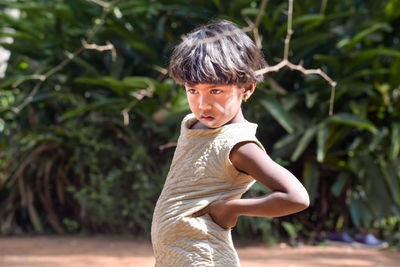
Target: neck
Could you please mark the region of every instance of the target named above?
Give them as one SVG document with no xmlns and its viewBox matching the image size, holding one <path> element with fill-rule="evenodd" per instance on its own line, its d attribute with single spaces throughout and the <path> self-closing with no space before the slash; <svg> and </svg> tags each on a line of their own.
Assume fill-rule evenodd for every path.
<svg viewBox="0 0 400 267">
<path fill-rule="evenodd" d="M 225 124 L 239 123 L 244 122 L 246 121 L 243 115 L 241 107 L 238 112 L 231 121 L 230 121 Z"/>
</svg>

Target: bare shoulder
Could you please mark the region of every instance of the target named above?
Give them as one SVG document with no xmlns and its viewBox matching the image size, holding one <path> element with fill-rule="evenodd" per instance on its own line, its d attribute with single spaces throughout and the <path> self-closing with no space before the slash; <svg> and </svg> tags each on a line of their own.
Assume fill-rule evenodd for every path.
<svg viewBox="0 0 400 267">
<path fill-rule="evenodd" d="M 233 148 L 230 155 L 231 159 L 233 158 L 231 157 L 242 156 L 251 156 L 251 154 L 255 152 L 258 153 L 260 152 L 265 153 L 264 151 L 259 145 L 252 141 L 245 141 L 243 142 L 237 143 Z"/>
<path fill-rule="evenodd" d="M 232 163 L 237 170 L 245 172 L 271 191 L 282 192 L 286 193 L 293 203 L 298 203 L 300 208 L 299 210 L 303 209 L 309 205 L 309 199 L 307 191 L 296 177 L 288 170 L 271 159 L 268 154 L 254 142 L 244 142 L 236 145 L 232 150 L 230 157 Z"/>
<path fill-rule="evenodd" d="M 259 145 L 254 142 L 250 141 L 242 142 L 235 145 L 230 154 L 230 159 L 232 163 L 238 170 L 243 171 L 247 173 L 253 172 L 249 169 L 258 165 L 264 165 L 272 162 L 272 160 L 267 154 Z"/>
</svg>

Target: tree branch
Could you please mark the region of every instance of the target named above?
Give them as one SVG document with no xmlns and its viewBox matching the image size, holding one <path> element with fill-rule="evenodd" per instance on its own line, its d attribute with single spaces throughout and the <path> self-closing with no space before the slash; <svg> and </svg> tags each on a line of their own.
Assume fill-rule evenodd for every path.
<svg viewBox="0 0 400 267">
<path fill-rule="evenodd" d="M 288 21 L 287 32 L 286 37 L 284 43 L 285 44 L 284 49 L 284 53 L 282 61 L 272 66 L 268 66 L 255 72 L 256 77 L 258 75 L 265 74 L 278 71 L 284 67 L 289 67 L 290 69 L 299 71 L 306 75 L 316 74 L 320 76 L 324 79 L 330 84 L 331 88 L 331 94 L 329 108 L 329 115 L 333 114 L 334 99 L 335 95 L 336 82 L 331 79 L 327 74 L 320 69 L 305 69 L 302 65 L 298 65 L 294 64 L 289 61 L 289 50 L 291 37 L 294 31 L 292 29 L 293 7 L 293 0 L 289 0 L 288 13 Z M 263 4 L 267 0 L 263 0 Z M 257 37 L 255 34 L 255 38 Z M 258 42 L 256 39 L 256 43 Z"/>
<path fill-rule="evenodd" d="M 106 16 L 108 15 L 112 7 L 122 0 L 116 0 L 110 3 L 98 0 L 88 0 L 99 5 L 103 7 L 103 11 L 99 19 L 101 22 L 96 23 L 94 27 L 90 30 L 88 34 L 87 41 L 83 41 L 82 46 L 72 53 L 66 51 L 67 58 L 60 63 L 56 66 L 48 71 L 44 74 L 40 74 L 30 75 L 22 78 L 13 83 L 12 87 L 15 88 L 24 82 L 28 80 L 39 80 L 32 90 L 29 94 L 19 106 L 15 107 L 11 107 L 11 110 L 16 113 L 18 113 L 33 100 L 33 98 L 46 80 L 55 73 L 59 71 L 63 68 L 83 51 L 87 49 L 94 49 L 99 51 L 110 50 L 112 51 L 113 60 L 116 56 L 114 47 L 109 43 L 105 46 L 100 46 L 92 44 L 88 44 L 104 24 Z M 106 46 L 109 49 L 105 49 Z"/>
</svg>

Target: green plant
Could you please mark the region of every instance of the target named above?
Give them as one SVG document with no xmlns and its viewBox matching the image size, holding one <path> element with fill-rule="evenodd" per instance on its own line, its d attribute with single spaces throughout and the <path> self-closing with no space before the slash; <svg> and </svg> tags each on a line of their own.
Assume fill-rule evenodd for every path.
<svg viewBox="0 0 400 267">
<path fill-rule="evenodd" d="M 0 233 L 66 231 L 148 234 L 153 207 L 164 181 L 172 154 L 181 117 L 189 111 L 184 92 L 166 76 L 166 66 L 173 47 L 185 33 L 215 17 L 230 19 L 244 27 L 249 19 L 255 21 L 260 13 L 260 1 L 172 1 L 51 1 L 45 0 L 27 1 L 0 1 L 0 38 L 12 37 L 13 43 L 0 39 L 0 44 L 11 52 L 5 77 L 0 82 Z M 400 95 L 399 1 L 295 1 L 289 59 L 308 68 L 320 68 L 337 82 L 334 115 L 328 116 L 331 87 L 322 78 L 286 69 L 268 74 L 244 108 L 246 118 L 259 124 L 259 138 L 270 155 L 301 178 L 310 193 L 312 206 L 306 211 L 284 219 L 240 218 L 236 232 L 242 237 L 261 235 L 270 242 L 277 242 L 280 233 L 295 236 L 288 226 L 302 222 L 301 234 L 311 238 L 321 231 L 351 229 L 376 230 L 387 238 L 399 225 L 390 218 L 399 217 L 400 201 L 399 153 L 400 149 Z M 268 64 L 273 65 L 282 60 L 287 24 L 287 2 L 269 1 L 258 26 L 258 32 Z M 10 8 L 21 10 L 20 18 L 14 18 L 4 11 Z M 265 193 L 256 184 L 247 195 L 252 196 Z M 282 220 L 286 226 L 286 234 L 279 226 Z M 393 242 L 399 239 L 393 234 Z"/>
</svg>

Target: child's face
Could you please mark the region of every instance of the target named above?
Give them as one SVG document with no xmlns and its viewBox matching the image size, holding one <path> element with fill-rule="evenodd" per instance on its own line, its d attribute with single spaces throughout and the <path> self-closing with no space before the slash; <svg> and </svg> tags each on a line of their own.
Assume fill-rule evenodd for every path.
<svg viewBox="0 0 400 267">
<path fill-rule="evenodd" d="M 228 124 L 234 121 L 241 110 L 241 105 L 244 93 L 244 89 L 240 88 L 236 85 L 225 85 L 203 84 L 198 84 L 194 86 L 185 85 L 187 96 L 191 111 L 192 111 L 198 120 L 208 128 L 217 128 L 226 124 Z"/>
</svg>

